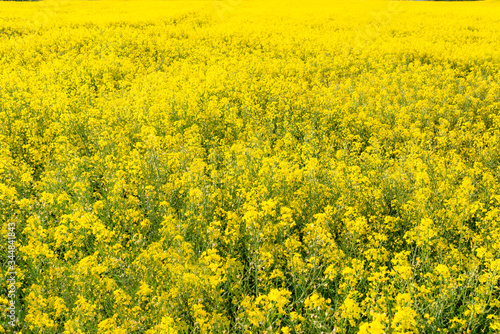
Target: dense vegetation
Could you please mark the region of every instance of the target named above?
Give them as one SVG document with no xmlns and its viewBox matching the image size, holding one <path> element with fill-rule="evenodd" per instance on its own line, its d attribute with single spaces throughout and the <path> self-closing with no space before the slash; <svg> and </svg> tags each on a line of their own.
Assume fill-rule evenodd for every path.
<svg viewBox="0 0 500 334">
<path fill-rule="evenodd" d="M 9 282 L 2 285 L 2 328 L 10 332 L 9 302 L 16 300 L 15 329 L 27 333 L 443 333 L 494 333 L 499 331 L 500 223 L 500 51 L 497 46 L 500 26 L 500 7 L 492 2 L 449 4 L 443 3 L 318 1 L 312 3 L 268 1 L 228 2 L 176 1 L 70 1 L 62 3 L 0 3 L 0 204 L 2 275 L 8 278 L 9 232 L 15 233 L 16 297 L 8 298 Z"/>
</svg>

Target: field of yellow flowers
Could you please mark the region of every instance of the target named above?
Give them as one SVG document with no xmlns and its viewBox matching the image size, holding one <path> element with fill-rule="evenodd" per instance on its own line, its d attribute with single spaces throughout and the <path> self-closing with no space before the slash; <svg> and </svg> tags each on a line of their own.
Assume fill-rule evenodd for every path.
<svg viewBox="0 0 500 334">
<path fill-rule="evenodd" d="M 48 0 L 37 2 L 0 2 L 0 183 L 1 333 L 146 333 L 500 333 L 500 3 L 495 1 L 454 3 L 323 0 L 119 1 Z"/>
</svg>

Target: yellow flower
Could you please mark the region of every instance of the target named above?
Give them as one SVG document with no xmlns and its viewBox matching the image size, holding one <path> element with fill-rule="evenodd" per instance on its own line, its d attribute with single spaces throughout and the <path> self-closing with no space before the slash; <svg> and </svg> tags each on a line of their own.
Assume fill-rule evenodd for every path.
<svg viewBox="0 0 500 334">
<path fill-rule="evenodd" d="M 341 317 L 347 320 L 348 320 L 351 326 L 355 326 L 356 325 L 356 321 L 360 318 L 361 313 L 361 309 L 356 301 L 349 296 L 344 300 L 344 301 L 341 307 L 342 313 Z"/>
<path fill-rule="evenodd" d="M 151 288 L 146 282 L 142 281 L 140 284 L 140 287 L 138 292 L 136 293 L 140 296 L 146 297 L 147 296 L 151 294 L 152 290 Z"/>
<path fill-rule="evenodd" d="M 435 272 L 445 279 L 450 277 L 450 273 L 448 268 L 447 266 L 443 264 L 440 264 L 436 266 L 434 270 L 435 270 Z"/>
<path fill-rule="evenodd" d="M 269 302 L 270 301 L 275 302 L 275 307 L 277 307 L 280 314 L 284 313 L 283 307 L 289 302 L 289 298 L 291 294 L 291 292 L 285 289 L 280 290 L 278 289 L 271 289 L 271 290 L 268 295 Z"/>
<path fill-rule="evenodd" d="M 361 324 L 359 329 L 358 334 L 382 334 L 386 333 L 385 328 L 385 327 L 379 320 L 375 320 L 370 323 L 365 323 Z"/>
</svg>

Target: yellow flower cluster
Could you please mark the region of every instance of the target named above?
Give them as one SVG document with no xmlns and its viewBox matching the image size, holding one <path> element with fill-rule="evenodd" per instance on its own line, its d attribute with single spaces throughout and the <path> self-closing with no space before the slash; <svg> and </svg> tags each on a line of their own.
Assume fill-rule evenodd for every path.
<svg viewBox="0 0 500 334">
<path fill-rule="evenodd" d="M 51 333 L 492 333 L 500 331 L 500 51 L 498 47 L 500 4 L 494 1 L 449 3 L 323 0 L 301 1 L 224 0 L 204 1 L 51 0 L 36 2 L 0 2 L 0 252 L 4 279 L 15 269 L 15 284 L 3 279 L 0 303 L 0 332 Z M 9 314 L 12 299 L 16 305 L 14 321 Z"/>
</svg>

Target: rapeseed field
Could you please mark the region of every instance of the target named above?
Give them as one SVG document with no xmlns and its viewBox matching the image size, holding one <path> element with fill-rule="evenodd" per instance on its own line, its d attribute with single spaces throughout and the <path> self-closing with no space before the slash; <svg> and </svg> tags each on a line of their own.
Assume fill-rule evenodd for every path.
<svg viewBox="0 0 500 334">
<path fill-rule="evenodd" d="M 0 2 L 0 113 L 1 333 L 145 333 L 500 333 L 500 2 L 428 2 L 332 0 L 113 1 L 50 0 L 35 2 Z"/>
</svg>

